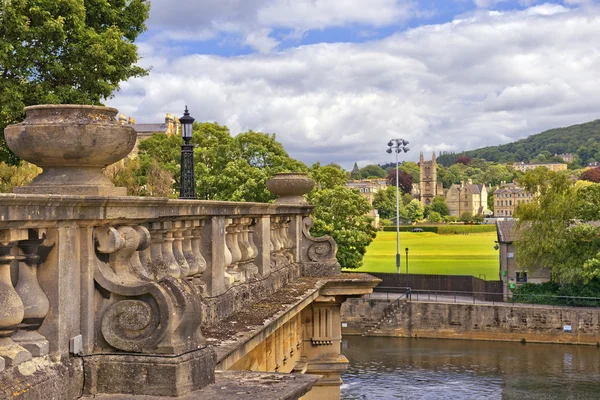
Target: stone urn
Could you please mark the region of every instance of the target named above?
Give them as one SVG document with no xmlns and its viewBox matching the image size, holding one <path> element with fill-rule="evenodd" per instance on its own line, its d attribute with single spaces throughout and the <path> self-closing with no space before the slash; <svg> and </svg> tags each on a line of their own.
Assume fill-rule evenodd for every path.
<svg viewBox="0 0 600 400">
<path fill-rule="evenodd" d="M 288 205 L 308 205 L 308 203 L 302 195 L 307 194 L 314 188 L 314 181 L 305 173 L 293 173 L 280 173 L 275 175 L 274 177 L 267 181 L 267 187 L 270 192 L 278 196 L 278 198 L 274 203 Z"/>
<path fill-rule="evenodd" d="M 14 193 L 31 194 L 85 195 L 108 196 L 126 196 L 126 188 L 116 187 L 102 172 L 103 168 L 126 157 L 135 146 L 137 134 L 132 127 L 119 124 L 116 118 L 118 110 L 113 108 L 87 105 L 38 105 L 25 108 L 26 118 L 22 123 L 7 126 L 4 131 L 7 145 L 17 156 L 42 168 L 43 172 L 33 180 L 31 184 L 14 188 Z"/>
</svg>

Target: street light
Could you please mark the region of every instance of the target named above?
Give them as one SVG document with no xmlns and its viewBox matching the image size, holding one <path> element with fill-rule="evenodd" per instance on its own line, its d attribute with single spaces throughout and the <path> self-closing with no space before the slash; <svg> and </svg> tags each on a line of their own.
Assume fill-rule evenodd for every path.
<svg viewBox="0 0 600 400">
<path fill-rule="evenodd" d="M 408 257 L 409 249 L 407 246 L 405 249 L 406 257 L 405 262 L 406 260 L 406 273 L 408 276 Z"/>
<path fill-rule="evenodd" d="M 179 119 L 182 127 L 182 136 L 184 140 L 184 144 L 181 147 L 180 178 L 180 199 L 196 199 L 194 172 L 193 145 L 190 142 L 192 138 L 192 130 L 194 119 L 190 115 L 186 104 L 184 116 Z"/>
<path fill-rule="evenodd" d="M 388 149 L 385 151 L 389 154 L 395 151 L 396 157 L 396 223 L 396 236 L 397 246 L 396 261 L 397 273 L 400 274 L 400 246 L 399 223 L 399 181 L 398 166 L 399 168 L 398 159 L 398 154 L 403 151 L 405 153 L 409 151 L 409 147 L 405 147 L 410 143 L 403 139 L 391 139 L 388 143 Z"/>
</svg>

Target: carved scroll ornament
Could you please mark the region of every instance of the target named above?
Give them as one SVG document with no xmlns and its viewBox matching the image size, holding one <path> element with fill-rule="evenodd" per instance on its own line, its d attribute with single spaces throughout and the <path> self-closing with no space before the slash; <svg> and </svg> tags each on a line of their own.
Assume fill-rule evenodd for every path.
<svg viewBox="0 0 600 400">
<path fill-rule="evenodd" d="M 327 235 L 320 237 L 313 237 L 309 232 L 314 223 L 313 219 L 310 217 L 304 217 L 302 227 L 303 234 L 302 243 L 302 247 L 309 260 L 315 262 L 336 262 L 337 245 L 334 240 L 334 239 Z"/>
</svg>

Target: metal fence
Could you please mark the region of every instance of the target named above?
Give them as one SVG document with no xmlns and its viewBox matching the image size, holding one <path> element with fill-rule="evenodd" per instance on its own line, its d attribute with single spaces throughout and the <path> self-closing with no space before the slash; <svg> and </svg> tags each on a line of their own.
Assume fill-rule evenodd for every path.
<svg viewBox="0 0 600 400">
<path fill-rule="evenodd" d="M 367 296 L 370 298 L 377 299 L 397 300 L 404 297 L 410 301 L 417 301 L 447 303 L 478 304 L 487 304 L 492 305 L 501 304 L 510 305 L 518 307 L 582 307 L 595 308 L 600 307 L 600 298 L 596 297 L 563 296 L 545 295 L 523 294 L 514 294 L 510 293 L 505 296 L 502 294 L 491 292 L 461 291 L 430 290 L 414 289 L 407 287 L 390 287 L 380 286 L 379 291 Z"/>
</svg>

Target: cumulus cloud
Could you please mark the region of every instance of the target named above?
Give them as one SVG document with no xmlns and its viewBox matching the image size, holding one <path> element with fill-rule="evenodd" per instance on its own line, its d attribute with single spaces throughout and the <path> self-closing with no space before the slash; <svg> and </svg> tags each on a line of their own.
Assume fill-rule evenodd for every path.
<svg viewBox="0 0 600 400">
<path fill-rule="evenodd" d="M 539 5 L 526 10 L 498 13 L 484 12 L 445 24 L 424 26 L 365 43 L 340 43 L 308 45 L 275 53 L 230 57 L 196 55 L 168 58 L 153 53 L 154 67 L 149 76 L 124 82 L 120 93 L 108 103 L 141 122 L 162 121 L 166 112 L 179 113 L 187 103 L 196 119 L 224 123 L 235 133 L 250 129 L 274 132 L 291 155 L 306 162 L 337 162 L 350 169 L 356 160 L 361 164 L 391 161 L 384 151 L 390 137 L 402 137 L 412 142 L 406 159 L 417 160 L 419 151 L 463 150 L 515 140 L 550 128 L 598 119 L 600 103 L 600 11 L 594 7 L 583 10 L 550 5 Z"/>
<path fill-rule="evenodd" d="M 148 24 L 151 28 L 150 33 L 156 41 L 179 40 L 190 42 L 209 40 L 224 34 L 236 34 L 242 37 L 241 42 L 261 52 L 268 52 L 274 50 L 280 42 L 272 35 L 274 29 L 281 28 L 291 32 L 287 37 L 300 37 L 309 30 L 346 26 L 353 23 L 376 27 L 398 24 L 407 20 L 416 10 L 412 0 L 343 0 L 201 0 L 178 0 L 176 10 L 170 0 L 153 0 Z"/>
</svg>

